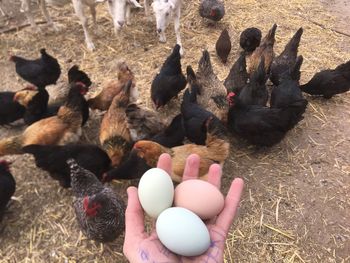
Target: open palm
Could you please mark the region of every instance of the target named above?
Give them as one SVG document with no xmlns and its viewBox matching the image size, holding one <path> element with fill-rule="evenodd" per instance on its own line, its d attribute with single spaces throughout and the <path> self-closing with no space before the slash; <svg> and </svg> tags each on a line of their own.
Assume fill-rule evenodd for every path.
<svg viewBox="0 0 350 263">
<path fill-rule="evenodd" d="M 209 220 L 206 224 L 210 234 L 211 240 L 211 244 L 208 250 L 202 255 L 195 257 L 185 257 L 172 253 L 160 242 L 154 228 L 151 234 L 146 234 L 144 226 L 144 213 L 138 198 L 137 188 L 133 187 L 128 187 L 128 205 L 126 211 L 126 227 L 124 245 L 123 250 L 125 255 L 131 263 L 145 263 L 150 262 L 165 263 L 172 263 L 201 262 L 210 263 L 223 262 L 223 255 L 226 237 L 236 212 L 239 202 L 243 187 L 243 181 L 238 178 L 233 181 L 225 200 L 225 205 L 223 210 L 215 219 Z M 199 163 L 199 156 L 194 154 L 188 157 L 187 160 L 183 177 L 183 180 L 194 179 L 198 177 Z M 210 167 L 207 181 L 220 188 L 222 171 L 219 165 L 214 164 Z M 167 153 L 160 156 L 157 166 L 171 174 L 171 158 Z"/>
</svg>

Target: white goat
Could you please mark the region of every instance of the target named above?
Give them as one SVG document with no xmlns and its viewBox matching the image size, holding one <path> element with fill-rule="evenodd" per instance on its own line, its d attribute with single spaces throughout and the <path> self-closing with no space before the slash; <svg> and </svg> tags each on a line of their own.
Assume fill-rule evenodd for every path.
<svg viewBox="0 0 350 263">
<path fill-rule="evenodd" d="M 180 31 L 180 18 L 181 12 L 182 0 L 153 0 L 152 7 L 156 17 L 157 32 L 159 35 L 159 42 L 166 42 L 165 31 L 169 24 L 172 19 L 174 22 L 174 26 L 176 37 L 177 44 L 179 44 L 181 48 L 180 50 L 180 54 L 183 55 L 183 50 L 181 42 Z M 146 8 L 147 0 L 145 0 L 145 10 Z"/>
<path fill-rule="evenodd" d="M 142 8 L 142 6 L 135 0 L 110 0 L 108 1 L 109 5 L 109 11 L 113 19 L 114 26 L 115 32 L 118 32 L 124 25 L 126 21 L 126 26 L 131 24 L 130 16 L 131 8 L 133 7 Z"/>
<path fill-rule="evenodd" d="M 96 26 L 96 6 L 98 3 L 105 2 L 105 0 L 72 0 L 74 10 L 79 19 L 82 25 L 85 37 L 85 41 L 88 49 L 93 51 L 95 48 L 87 28 L 87 18 L 84 12 L 84 6 L 88 6 L 90 10 L 93 20 L 94 25 Z M 58 6 L 62 6 L 68 4 L 71 0 L 39 0 L 41 10 L 45 17 L 49 25 L 53 27 L 57 32 L 57 29 L 52 20 L 47 10 L 46 5 L 47 3 L 53 5 Z M 22 4 L 21 9 L 26 15 L 32 27 L 37 31 L 39 30 L 35 22 L 30 5 L 30 0 L 21 0 Z M 115 0 L 108 0 L 111 1 L 117 1 Z"/>
<path fill-rule="evenodd" d="M 3 9 L 1 5 L 0 6 L 0 12 L 2 16 L 7 16 L 7 15 Z M 0 5 L 2 1 L 3 0 L 0 0 Z"/>
</svg>

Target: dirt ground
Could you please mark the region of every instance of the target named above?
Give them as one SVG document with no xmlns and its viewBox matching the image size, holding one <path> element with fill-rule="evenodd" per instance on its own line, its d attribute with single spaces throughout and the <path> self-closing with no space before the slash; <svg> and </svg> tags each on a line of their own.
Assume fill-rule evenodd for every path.
<svg viewBox="0 0 350 263">
<path fill-rule="evenodd" d="M 224 262 L 308 262 L 331 263 L 350 262 L 350 137 L 350 92 L 327 100 L 307 96 L 309 103 L 305 118 L 281 143 L 271 148 L 258 148 L 250 146 L 236 138 L 232 138 L 231 154 L 224 167 L 223 192 L 227 191 L 233 177 L 242 177 L 246 184 L 239 211 L 228 238 Z M 193 6 L 186 0 L 182 18 L 182 35 L 185 52 L 183 65 L 191 64 L 195 67 L 203 48 L 208 48 L 212 56 L 215 71 L 222 81 L 226 76 L 239 51 L 238 41 L 239 33 L 246 27 L 255 26 L 261 28 L 265 34 L 274 22 L 279 24 L 275 49 L 278 54 L 299 26 L 305 28 L 299 52 L 305 57 L 302 69 L 302 84 L 319 70 L 333 67 L 350 59 L 349 28 L 350 5 L 345 0 L 330 1 L 302 0 L 280 1 L 237 0 L 225 1 L 227 14 L 224 20 L 215 26 L 210 26 L 197 15 L 198 1 L 194 1 Z M 149 87 L 154 75 L 175 43 L 172 26 L 168 30 L 168 43 L 159 44 L 155 34 L 155 22 L 144 17 L 142 10 L 133 14 L 134 24 L 117 36 L 112 33 L 112 23 L 105 6 L 101 5 L 98 9 L 99 32 L 92 34 L 98 50 L 92 53 L 86 50 L 81 27 L 73 12 L 72 6 L 48 9 L 59 26 L 61 32 L 55 33 L 44 24 L 39 25 L 43 33 L 33 34 L 29 26 L 0 35 L 0 90 L 17 90 L 23 87 L 23 81 L 17 77 L 13 66 L 8 60 L 9 54 L 13 53 L 28 57 L 37 57 L 39 48 L 44 47 L 58 59 L 64 71 L 57 87 L 48 87 L 49 92 L 53 94 L 64 87 L 66 80 L 65 72 L 73 62 L 90 74 L 93 81 L 92 93 L 99 89 L 101 83 L 107 78 L 113 78 L 113 66 L 117 59 L 125 59 L 136 74 L 142 101 L 149 106 Z M 79 231 L 71 204 L 72 200 L 70 190 L 61 189 L 46 173 L 38 169 L 29 155 L 4 157 L 15 161 L 11 169 L 17 181 L 17 189 L 9 210 L 0 227 L 0 262 L 127 262 L 122 254 L 123 237 L 110 244 L 102 245 L 86 239 Z M 214 45 L 223 27 L 228 27 L 233 43 L 233 49 L 227 66 L 221 64 L 215 56 Z M 9 17 L 0 19 L 0 32 L 27 23 L 22 15 L 17 12 L 19 1 L 2 0 L 2 4 Z M 95 113 L 84 130 L 83 140 L 95 142 L 100 118 Z M 0 139 L 20 132 L 24 129 L 19 123 L 15 128 L 0 128 Z M 136 182 L 113 182 L 112 187 L 125 198 L 125 188 Z M 36 20 L 44 21 L 39 11 Z"/>
</svg>

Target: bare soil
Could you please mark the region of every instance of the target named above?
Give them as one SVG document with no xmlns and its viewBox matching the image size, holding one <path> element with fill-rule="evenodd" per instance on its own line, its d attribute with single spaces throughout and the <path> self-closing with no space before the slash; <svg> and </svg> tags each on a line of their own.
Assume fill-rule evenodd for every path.
<svg viewBox="0 0 350 263">
<path fill-rule="evenodd" d="M 224 262 L 308 262 L 331 263 L 350 262 L 350 92 L 327 100 L 307 96 L 309 104 L 304 120 L 294 129 L 290 131 L 281 143 L 271 148 L 258 148 L 250 146 L 236 138 L 232 138 L 232 152 L 224 167 L 223 192 L 227 191 L 233 177 L 242 177 L 245 182 L 245 189 L 237 218 L 228 237 Z M 316 1 L 295 0 L 291 1 L 238 1 L 226 1 L 227 15 L 224 21 L 216 27 L 208 27 L 197 15 L 195 6 L 185 3 L 182 22 L 183 31 L 191 32 L 183 35 L 185 54 L 183 65 L 189 64 L 196 65 L 202 49 L 208 47 L 213 59 L 214 69 L 223 80 L 238 54 L 238 33 L 248 26 L 260 26 L 265 33 L 275 21 L 279 25 L 276 48 L 278 54 L 292 34 L 302 25 L 305 30 L 300 50 L 305 59 L 303 67 L 302 82 L 306 82 L 316 71 L 329 67 L 333 67 L 350 59 L 349 37 L 332 31 L 334 29 L 349 33 L 349 3 L 345 1 L 322 1 L 322 6 Z M 79 231 L 71 204 L 71 192 L 62 188 L 44 172 L 36 168 L 31 155 L 5 156 L 7 160 L 15 160 L 11 169 L 17 181 L 17 191 L 8 212 L 0 226 L 0 262 L 127 262 L 122 254 L 123 236 L 111 244 L 103 245 L 85 239 Z M 105 7 L 98 7 L 98 21 L 103 32 L 93 35 L 99 50 L 91 54 L 85 49 L 81 27 L 74 15 L 72 7 L 48 9 L 62 30 L 58 33 L 52 32 L 45 24 L 40 26 L 43 34 L 33 34 L 30 27 L 0 35 L 0 90 L 17 90 L 23 87 L 23 81 L 17 77 L 13 65 L 7 61 L 9 52 L 36 58 L 40 47 L 45 46 L 58 58 L 65 71 L 70 65 L 70 61 L 80 64 L 91 76 L 94 83 L 93 92 L 104 79 L 113 77 L 113 65 L 116 59 L 125 58 L 135 73 L 140 84 L 141 98 L 149 105 L 149 86 L 154 75 L 175 42 L 171 27 L 168 42 L 164 45 L 157 43 L 154 22 L 144 18 L 142 12 L 134 12 L 135 23 L 120 36 L 111 35 L 112 24 Z M 220 64 L 215 55 L 214 45 L 221 29 L 229 25 L 234 47 L 227 66 Z M 17 12 L 20 1 L 2 1 L 4 8 L 9 14 L 10 18 L 0 18 L 0 30 L 6 30 L 26 23 L 25 17 Z M 100 117 L 94 114 L 84 130 L 83 141 L 96 142 Z M 23 128 L 20 122 L 14 127 L 0 127 L 0 139 L 21 132 Z M 111 186 L 126 199 L 125 188 L 137 182 L 115 182 Z M 59 83 L 65 83 L 67 76 L 63 76 Z M 38 20 L 42 21 L 42 16 L 38 14 Z M 56 87 L 49 87 L 49 93 Z"/>
</svg>

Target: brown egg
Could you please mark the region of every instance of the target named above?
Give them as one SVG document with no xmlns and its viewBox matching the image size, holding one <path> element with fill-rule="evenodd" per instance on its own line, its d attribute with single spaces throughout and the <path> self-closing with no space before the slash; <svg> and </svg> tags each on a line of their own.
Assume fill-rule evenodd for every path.
<svg viewBox="0 0 350 263">
<path fill-rule="evenodd" d="M 178 185 L 175 189 L 174 200 L 174 206 L 178 207 L 182 207 L 187 209 L 193 212 L 199 216 L 202 220 L 213 218 L 221 212 L 224 206 L 224 198 L 222 194 L 217 187 L 205 181 L 201 180 L 194 179 L 192 180 L 187 180 Z"/>
</svg>

